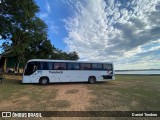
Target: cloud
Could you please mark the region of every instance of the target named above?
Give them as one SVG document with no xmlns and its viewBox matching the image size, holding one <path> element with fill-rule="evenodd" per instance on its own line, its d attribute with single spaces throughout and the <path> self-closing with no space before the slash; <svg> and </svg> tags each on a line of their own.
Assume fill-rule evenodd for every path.
<svg viewBox="0 0 160 120">
<path fill-rule="evenodd" d="M 44 19 L 48 17 L 48 13 L 40 13 L 39 16 L 41 19 Z"/>
<path fill-rule="evenodd" d="M 43 19 L 49 18 L 49 15 L 51 11 L 51 7 L 48 1 L 49 0 L 42 1 L 44 2 L 44 8 L 41 8 L 41 13 L 39 15 L 40 18 Z"/>
<path fill-rule="evenodd" d="M 48 1 L 49 0 L 46 0 L 46 9 L 48 13 L 50 13 L 51 9 L 50 5 Z"/>
<path fill-rule="evenodd" d="M 43 8 L 40 4 L 40 8 L 41 7 L 40 9 L 41 11 L 38 15 L 48 26 L 49 33 L 56 34 L 58 34 L 58 29 L 59 29 L 57 25 L 56 27 L 55 21 L 54 23 L 52 16 L 54 15 L 51 15 L 55 13 L 51 12 L 52 10 L 52 5 L 50 4 L 54 1 L 50 1 L 46 0 L 41 3 L 42 4 L 44 4 Z"/>
<path fill-rule="evenodd" d="M 59 34 L 58 30 L 59 32 L 59 27 L 55 25 L 54 21 L 50 20 L 49 20 L 45 22 L 49 25 L 49 29 L 52 33 L 57 34 Z"/>
<path fill-rule="evenodd" d="M 86 0 L 82 2 L 78 2 L 75 6 L 76 8 L 74 15 L 69 18 L 64 20 L 66 25 L 66 29 L 68 32 L 68 36 L 64 40 L 68 47 L 67 49 L 70 51 L 77 51 L 81 59 L 85 59 L 99 61 L 113 61 L 118 64 L 125 60 L 126 58 L 128 59 L 127 63 L 131 65 L 132 59 L 135 59 L 135 63 L 140 63 L 145 55 L 149 57 L 145 59 L 148 59 L 152 56 L 160 58 L 160 56 L 157 56 L 158 52 L 154 53 L 152 51 L 153 55 L 149 54 L 150 51 L 155 48 L 159 48 L 159 44 L 150 45 L 160 40 L 160 13 L 159 15 L 160 9 L 160 0 L 144 0 L 146 1 L 138 0 L 126 1 L 104 0 Z M 148 47 L 144 49 L 147 44 Z M 148 49 L 148 52 L 145 50 Z M 158 67 L 160 68 L 160 64 Z"/>
</svg>

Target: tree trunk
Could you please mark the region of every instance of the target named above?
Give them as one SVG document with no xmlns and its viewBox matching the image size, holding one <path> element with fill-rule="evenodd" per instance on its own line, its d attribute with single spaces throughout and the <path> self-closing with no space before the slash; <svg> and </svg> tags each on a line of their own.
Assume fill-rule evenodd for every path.
<svg viewBox="0 0 160 120">
<path fill-rule="evenodd" d="M 15 70 L 18 74 L 19 72 L 19 66 L 22 58 L 21 55 L 20 56 L 17 61 L 15 68 Z"/>
</svg>

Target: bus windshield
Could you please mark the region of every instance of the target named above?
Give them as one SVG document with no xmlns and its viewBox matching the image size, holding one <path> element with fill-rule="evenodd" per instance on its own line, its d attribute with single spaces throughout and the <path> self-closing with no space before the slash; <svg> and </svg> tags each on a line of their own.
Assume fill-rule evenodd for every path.
<svg viewBox="0 0 160 120">
<path fill-rule="evenodd" d="M 24 75 L 30 75 L 34 73 L 37 69 L 37 62 L 29 62 L 26 67 Z"/>
</svg>

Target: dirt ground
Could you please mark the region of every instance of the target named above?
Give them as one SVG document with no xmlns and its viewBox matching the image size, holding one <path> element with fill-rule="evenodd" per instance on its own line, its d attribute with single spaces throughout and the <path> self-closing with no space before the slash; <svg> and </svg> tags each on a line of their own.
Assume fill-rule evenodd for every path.
<svg viewBox="0 0 160 120">
<path fill-rule="evenodd" d="M 60 85 L 55 85 L 54 88 L 58 90 L 58 94 L 56 98 L 56 100 L 65 100 L 69 101 L 69 102 L 71 106 L 69 108 L 65 108 L 61 110 L 72 111 L 83 111 L 90 106 L 90 100 L 94 98 L 94 97 L 96 97 L 91 94 L 91 90 L 88 90 L 86 86 L 82 84 L 61 84 L 63 85 L 58 84 Z M 49 86 L 48 89 L 49 89 L 54 86 Z"/>
<path fill-rule="evenodd" d="M 46 86 L 41 86 L 37 84 L 24 85 L 27 86 L 24 90 L 20 91 L 22 92 L 29 91 L 36 91 L 36 93 L 40 92 L 41 91 L 46 91 L 48 97 L 46 98 L 49 98 L 53 96 L 53 100 L 48 100 L 51 101 L 52 103 L 56 102 L 54 103 L 62 104 L 62 105 L 58 105 L 59 109 L 57 110 L 68 111 L 83 111 L 90 107 L 91 102 L 90 101 L 95 98 L 97 98 L 92 94 L 91 93 L 92 91 L 87 88 L 88 83 L 56 83 L 54 84 L 50 84 Z M 3 107 L 4 108 L 8 108 L 11 104 L 13 108 L 16 108 L 16 103 L 18 104 L 19 102 L 26 101 L 31 101 L 32 98 L 26 94 L 21 93 L 22 96 L 17 95 L 20 93 L 12 93 L 10 97 L 12 98 L 8 101 L 4 100 L 0 102 Z M 5 79 L 13 80 L 17 79 L 15 80 L 21 81 L 22 79 L 22 77 L 21 76 L 7 75 L 6 74 Z M 42 101 L 39 101 L 47 105 L 47 100 L 43 94 L 39 94 L 39 98 L 41 96 L 42 99 L 46 99 Z M 51 92 L 56 90 L 57 91 L 55 99 Z M 64 103 L 62 102 L 67 102 L 68 105 L 68 103 L 70 104 L 66 107 L 62 107 Z M 53 110 L 53 105 L 47 107 L 47 110 Z M 28 109 L 32 107 L 30 106 L 29 106 Z M 27 104 L 25 107 L 26 107 L 27 110 Z M 40 98 L 39 100 L 41 100 Z"/>
<path fill-rule="evenodd" d="M 16 110 L 23 111 L 82 111 L 158 111 L 160 107 L 159 101 L 160 97 L 159 88 L 160 90 L 160 81 L 159 83 L 160 77 L 158 76 L 124 76 L 120 75 L 122 76 L 117 76 L 115 81 L 111 81 L 102 83 L 91 84 L 83 83 L 57 83 L 51 84 L 44 86 L 37 84 L 22 84 L 21 81 L 22 77 L 18 76 L 6 76 L 6 80 L 0 85 L 0 111 Z M 85 119 L 83 118 L 75 118 L 70 117 L 66 118 L 61 117 L 57 118 L 58 117 L 52 119 L 64 120 L 69 119 L 67 120 L 76 119 Z M 50 120 L 51 118 L 45 118 Z M 115 120 L 112 117 L 111 120 Z M 94 119 L 93 118 L 88 119 Z"/>
</svg>

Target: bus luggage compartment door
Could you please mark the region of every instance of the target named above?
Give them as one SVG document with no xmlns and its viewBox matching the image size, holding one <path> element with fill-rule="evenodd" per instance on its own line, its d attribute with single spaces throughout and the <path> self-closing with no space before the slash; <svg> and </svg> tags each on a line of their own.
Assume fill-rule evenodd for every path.
<svg viewBox="0 0 160 120">
<path fill-rule="evenodd" d="M 110 75 L 103 75 L 103 79 L 112 79 L 112 76 Z"/>
</svg>

